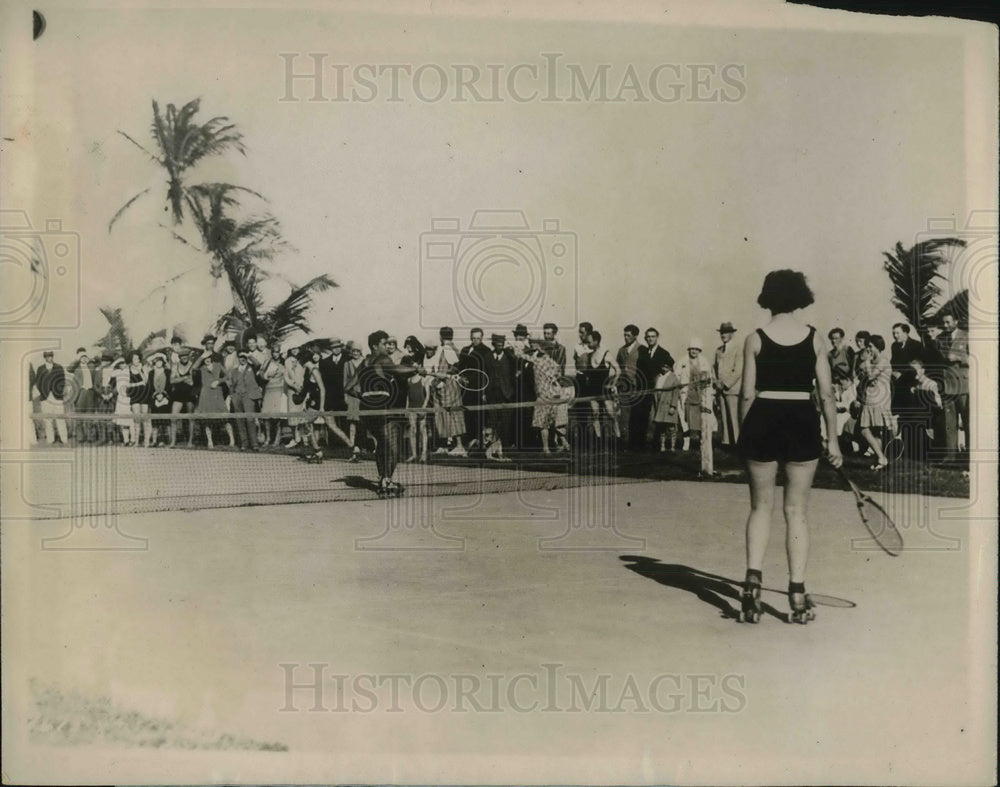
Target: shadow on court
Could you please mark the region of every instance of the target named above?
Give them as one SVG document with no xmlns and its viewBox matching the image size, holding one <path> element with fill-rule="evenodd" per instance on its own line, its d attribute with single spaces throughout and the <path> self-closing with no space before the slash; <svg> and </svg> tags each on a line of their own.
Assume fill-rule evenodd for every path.
<svg viewBox="0 0 1000 787">
<path fill-rule="evenodd" d="M 709 573 L 685 565 L 663 563 L 653 558 L 630 555 L 623 555 L 619 557 L 626 564 L 626 568 L 663 585 L 694 594 L 701 600 L 719 610 L 721 617 L 734 620 L 739 620 L 741 606 L 740 599 L 742 585 L 740 581 Z M 764 613 L 787 622 L 788 617 L 786 613 L 780 612 L 765 601 L 762 605 Z"/>
<path fill-rule="evenodd" d="M 330 483 L 342 483 L 348 488 L 369 490 L 374 492 L 378 490 L 378 482 L 358 475 L 352 475 L 339 478 L 332 479 Z"/>
</svg>

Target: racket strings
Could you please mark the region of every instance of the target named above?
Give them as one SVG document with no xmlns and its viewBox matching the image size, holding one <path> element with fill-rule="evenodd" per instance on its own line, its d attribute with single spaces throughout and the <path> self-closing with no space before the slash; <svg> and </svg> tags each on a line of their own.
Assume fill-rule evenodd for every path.
<svg viewBox="0 0 1000 787">
<path fill-rule="evenodd" d="M 899 555 L 903 548 L 903 540 L 901 534 L 892 519 L 882 507 L 869 498 L 859 502 L 859 509 L 864 524 L 875 541 L 890 555 Z"/>
</svg>

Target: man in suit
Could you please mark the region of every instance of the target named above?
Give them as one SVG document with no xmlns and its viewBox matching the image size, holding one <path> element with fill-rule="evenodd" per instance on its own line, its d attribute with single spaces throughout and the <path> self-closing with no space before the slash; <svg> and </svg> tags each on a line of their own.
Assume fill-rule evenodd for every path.
<svg viewBox="0 0 1000 787">
<path fill-rule="evenodd" d="M 969 400 L 969 349 L 968 336 L 965 331 L 959 329 L 956 317 L 949 313 L 942 316 L 942 331 L 937 340 L 937 348 L 945 360 L 944 377 L 944 386 L 941 392 L 946 411 L 946 447 L 950 458 L 958 448 L 958 436 L 959 424 L 964 437 L 965 449 L 969 450 L 970 425 Z M 954 419 L 947 419 L 947 414 L 951 408 L 954 413 Z"/>
<path fill-rule="evenodd" d="M 903 423 L 909 420 L 915 408 L 911 389 L 916 385 L 916 375 L 910 366 L 910 362 L 921 357 L 923 350 L 921 343 L 910 336 L 910 325 L 900 322 L 892 326 L 893 340 L 890 351 L 892 374 L 891 411 L 900 423 L 900 429 Z"/>
<path fill-rule="evenodd" d="M 459 352 L 459 367 L 461 371 L 472 370 L 486 374 L 490 355 L 490 351 L 483 343 L 484 331 L 479 328 L 473 328 L 470 332 L 470 343 Z M 466 410 L 465 414 L 467 433 L 471 440 L 481 441 L 484 422 L 484 412 L 480 410 Z M 485 391 L 474 391 L 464 390 L 462 395 L 463 403 L 466 407 L 486 404 L 486 396 Z"/>
<path fill-rule="evenodd" d="M 64 447 L 68 445 L 68 433 L 65 419 L 52 417 L 65 415 L 64 397 L 66 388 L 66 373 L 62 366 L 54 362 L 54 352 L 50 350 L 43 352 L 43 365 L 37 370 L 35 383 L 39 396 L 41 413 L 50 417 L 44 419 L 45 439 L 48 444 L 54 444 L 56 431 Z"/>
<path fill-rule="evenodd" d="M 253 368 L 249 363 L 248 351 L 243 350 L 238 353 L 237 362 L 226 374 L 226 381 L 228 386 L 232 410 L 235 413 L 247 413 L 252 414 L 256 412 L 255 401 L 262 398 L 262 393 Z M 237 426 L 241 447 L 255 452 L 259 450 L 257 424 L 255 419 L 237 418 Z"/>
<path fill-rule="evenodd" d="M 515 358 L 515 390 L 514 401 L 525 405 L 534 403 L 536 396 L 534 384 L 534 374 L 532 364 L 524 359 L 523 355 L 529 348 L 529 332 L 525 324 L 517 324 L 513 331 L 513 347 Z M 515 409 L 513 418 L 515 433 L 513 441 L 519 448 L 527 448 L 532 442 L 535 433 L 532 427 L 533 407 L 525 406 Z"/>
<path fill-rule="evenodd" d="M 636 389 L 637 373 L 637 365 L 640 346 L 638 342 L 639 328 L 633 324 L 625 325 L 623 333 L 624 343 L 618 350 L 616 356 L 616 362 L 620 371 L 617 387 L 619 392 L 618 412 L 619 428 L 626 445 L 630 436 L 629 425 L 634 399 L 633 393 Z"/>
<path fill-rule="evenodd" d="M 651 326 L 644 332 L 645 346 L 639 347 L 636 365 L 636 384 L 639 389 L 649 391 L 638 396 L 631 412 L 629 427 L 629 449 L 635 451 L 642 451 L 651 437 L 647 433 L 650 427 L 650 413 L 653 402 L 653 395 L 651 391 L 654 387 L 657 376 L 670 357 L 669 353 L 659 345 L 659 331 Z"/>
<path fill-rule="evenodd" d="M 517 361 L 511 349 L 506 347 L 506 338 L 501 334 L 493 334 L 491 338 L 492 350 L 488 356 L 486 370 L 489 380 L 486 392 L 486 404 L 508 404 L 514 401 L 516 392 L 515 380 Z M 513 422 L 514 410 L 505 408 L 489 411 L 487 423 L 495 429 L 504 446 L 509 448 L 513 443 Z"/>
<path fill-rule="evenodd" d="M 724 445 L 735 446 L 739 436 L 738 404 L 741 388 L 743 368 L 743 354 L 740 345 L 732 341 L 736 331 L 731 322 L 723 322 L 718 330 L 722 344 L 716 348 L 713 368 L 715 379 L 714 386 L 721 416 L 721 440 Z"/>
<path fill-rule="evenodd" d="M 67 372 L 73 375 L 74 383 L 72 394 L 74 412 L 86 414 L 95 412 L 97 408 L 97 394 L 95 388 L 95 367 L 89 357 L 85 348 L 81 347 L 77 349 L 77 359 L 67 367 Z M 95 441 L 95 426 L 92 421 L 74 420 L 74 432 L 76 441 L 80 443 Z"/>
</svg>

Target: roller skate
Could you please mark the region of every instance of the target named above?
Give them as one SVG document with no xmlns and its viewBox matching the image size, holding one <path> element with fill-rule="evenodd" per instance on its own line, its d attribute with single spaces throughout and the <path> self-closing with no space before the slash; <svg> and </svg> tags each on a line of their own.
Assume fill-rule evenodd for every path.
<svg viewBox="0 0 1000 787">
<path fill-rule="evenodd" d="M 762 614 L 761 596 L 762 584 L 762 576 L 759 572 L 751 570 L 747 572 L 741 598 L 743 622 L 756 624 L 760 621 Z"/>
<path fill-rule="evenodd" d="M 401 497 L 404 493 L 405 489 L 399 482 L 386 478 L 385 483 L 386 497 Z"/>
<path fill-rule="evenodd" d="M 791 610 L 789 617 L 789 622 L 803 624 L 815 619 L 814 605 L 806 593 L 802 583 L 790 583 L 788 596 Z"/>
<path fill-rule="evenodd" d="M 400 497 L 404 494 L 405 488 L 397 482 L 386 477 L 384 477 L 379 480 L 377 488 L 377 496 L 381 499 L 395 498 Z"/>
</svg>

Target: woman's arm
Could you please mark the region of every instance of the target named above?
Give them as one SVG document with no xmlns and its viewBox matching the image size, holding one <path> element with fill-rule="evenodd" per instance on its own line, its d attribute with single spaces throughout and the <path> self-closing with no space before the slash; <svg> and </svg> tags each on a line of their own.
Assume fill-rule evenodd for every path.
<svg viewBox="0 0 1000 787">
<path fill-rule="evenodd" d="M 829 461 L 837 468 L 842 464 L 842 458 L 839 443 L 837 427 L 836 402 L 833 392 L 831 380 L 831 373 L 820 332 L 814 332 L 814 347 L 816 356 L 815 375 L 826 427 L 827 441 L 827 453 Z"/>
<path fill-rule="evenodd" d="M 604 359 L 607 363 L 610 370 L 610 378 L 615 379 L 621 374 L 621 370 L 620 366 L 615 358 L 609 356 L 610 351 L 606 351 L 605 354 Z"/>
<path fill-rule="evenodd" d="M 755 331 L 747 336 L 744 345 L 742 383 L 740 394 L 739 418 L 741 425 L 745 418 L 756 397 L 756 358 L 760 348 L 760 337 Z"/>
</svg>

